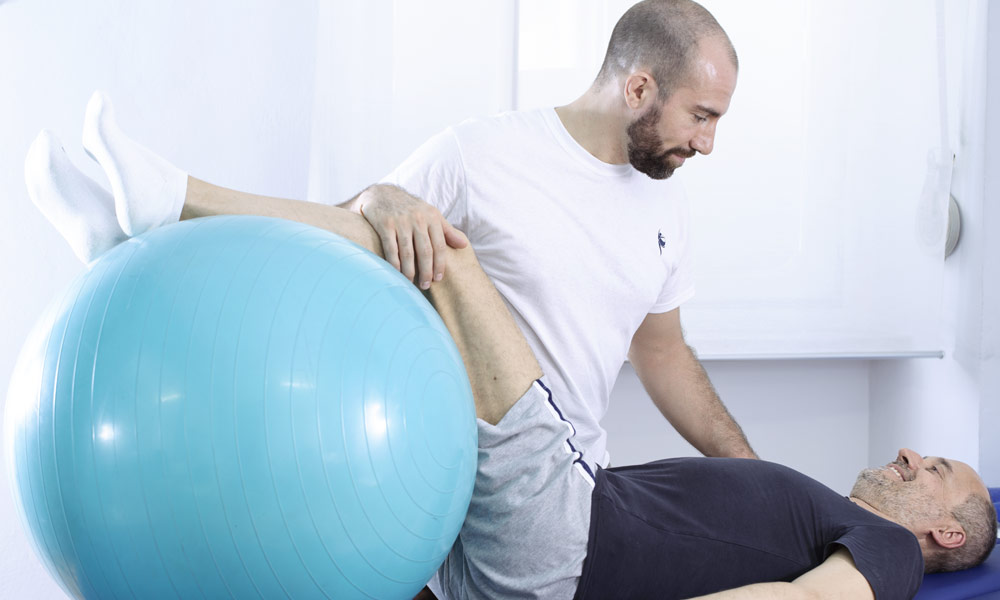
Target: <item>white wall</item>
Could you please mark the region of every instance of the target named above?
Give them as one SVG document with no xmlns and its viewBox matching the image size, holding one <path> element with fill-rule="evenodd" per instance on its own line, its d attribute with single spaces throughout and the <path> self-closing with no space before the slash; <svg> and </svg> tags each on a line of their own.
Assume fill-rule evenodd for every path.
<svg viewBox="0 0 1000 600">
<path fill-rule="evenodd" d="M 938 322 L 923 316 L 940 312 L 940 280 L 950 154 L 941 129 L 948 116 L 938 96 L 939 64 L 948 62 L 938 51 L 935 0 L 754 1 L 710 0 L 706 3 L 729 33 L 740 56 L 740 80 L 729 111 L 720 122 L 713 156 L 685 164 L 682 176 L 692 198 L 699 291 L 683 314 L 689 336 L 704 354 L 715 357 L 866 356 L 940 351 Z"/>
<path fill-rule="evenodd" d="M 967 12 L 951 13 L 950 18 L 963 20 L 966 33 L 961 40 L 971 57 L 979 56 L 979 60 L 969 60 L 952 97 L 961 102 L 961 143 L 957 150 L 951 191 L 962 207 L 962 238 L 956 251 L 945 263 L 944 292 L 945 358 L 937 360 L 874 361 L 871 372 L 871 457 L 883 456 L 903 445 L 925 454 L 946 456 L 964 461 L 975 467 L 986 466 L 986 482 L 999 486 L 997 432 L 997 399 L 1000 389 L 996 348 L 1000 339 L 998 307 L 1000 278 L 996 263 L 998 248 L 994 236 L 1000 221 L 997 211 L 997 177 L 995 170 L 998 143 L 996 99 L 989 103 L 986 94 L 988 80 L 993 87 L 1000 83 L 996 46 L 999 29 L 995 9 L 990 17 L 993 59 L 988 65 L 984 58 L 987 40 L 987 3 L 973 2 Z"/>
<path fill-rule="evenodd" d="M 869 368 L 867 360 L 815 360 L 751 361 L 709 361 L 705 366 L 717 390 L 761 457 L 793 467 L 844 494 L 849 492 L 859 471 L 868 466 Z M 645 394 L 632 368 L 626 364 L 612 393 L 611 407 L 604 421 L 609 433 L 609 450 L 613 464 L 621 465 L 642 463 L 667 457 L 699 455 L 668 424 Z M 878 459 L 877 464 L 886 464 L 895 455 Z"/>
<path fill-rule="evenodd" d="M 1000 162 L 1000 112 L 996 108 L 1000 103 L 1000 8 L 994 3 L 988 15 L 987 93 L 985 103 L 988 108 L 986 116 L 984 163 L 991 166 L 985 171 L 982 230 L 994 234 L 984 236 L 983 253 L 983 297 L 984 317 L 983 328 L 981 400 L 979 429 L 980 451 L 980 470 L 985 479 L 994 486 L 1000 486 L 1000 312 L 997 308 L 1000 304 L 1000 241 L 995 234 L 1000 228 L 1000 169 L 995 168 Z"/>
</svg>

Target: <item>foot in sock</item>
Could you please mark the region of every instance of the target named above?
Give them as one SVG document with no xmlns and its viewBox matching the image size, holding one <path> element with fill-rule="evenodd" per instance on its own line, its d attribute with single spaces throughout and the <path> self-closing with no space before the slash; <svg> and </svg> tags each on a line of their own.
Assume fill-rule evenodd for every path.
<svg viewBox="0 0 1000 600">
<path fill-rule="evenodd" d="M 98 91 L 92 95 L 87 107 L 83 133 L 83 144 L 88 153 L 102 166 L 110 181 L 118 221 L 123 231 L 130 236 L 179 220 L 186 193 L 187 174 L 156 154 L 127 137 L 117 126 L 110 100 L 105 93 Z"/>
<path fill-rule="evenodd" d="M 84 263 L 89 263 L 111 248 L 127 239 L 116 218 L 113 198 L 111 194 L 73 165 L 59 141 L 50 131 L 43 130 L 36 138 L 29 149 L 25 162 L 25 178 L 30 198 L 43 214 L 67 240 L 75 253 Z"/>
</svg>

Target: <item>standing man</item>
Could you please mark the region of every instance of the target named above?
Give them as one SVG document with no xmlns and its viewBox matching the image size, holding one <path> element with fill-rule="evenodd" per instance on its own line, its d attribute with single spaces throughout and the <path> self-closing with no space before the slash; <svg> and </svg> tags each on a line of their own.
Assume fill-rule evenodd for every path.
<svg viewBox="0 0 1000 600">
<path fill-rule="evenodd" d="M 645 0 L 630 8 L 615 26 L 602 68 L 590 89 L 570 105 L 465 122 L 431 138 L 382 182 L 364 191 L 347 205 L 362 213 L 378 232 L 388 260 L 425 290 L 445 276 L 445 246 L 464 247 L 470 239 L 484 268 L 504 298 L 558 396 L 567 399 L 566 416 L 575 426 L 585 460 L 592 466 L 607 466 L 606 433 L 601 426 L 615 379 L 627 356 L 657 408 L 692 445 L 708 456 L 756 457 L 739 426 L 728 413 L 682 333 L 679 306 L 694 295 L 688 228 L 689 210 L 681 185 L 669 176 L 691 156 L 712 152 L 716 125 L 728 108 L 737 79 L 738 59 L 728 36 L 709 12 L 691 0 Z"/>
</svg>

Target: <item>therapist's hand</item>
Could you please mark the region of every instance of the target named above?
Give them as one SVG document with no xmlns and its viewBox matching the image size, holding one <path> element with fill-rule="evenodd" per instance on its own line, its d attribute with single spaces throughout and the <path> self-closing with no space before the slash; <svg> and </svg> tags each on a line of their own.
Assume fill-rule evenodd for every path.
<svg viewBox="0 0 1000 600">
<path fill-rule="evenodd" d="M 379 184 L 368 188 L 357 197 L 355 205 L 380 236 L 386 260 L 423 290 L 429 289 L 432 281 L 440 281 L 444 276 L 446 269 L 446 251 L 448 246 L 458 249 L 468 245 L 468 240 L 464 234 L 449 223 L 436 208 L 396 186 Z"/>
</svg>

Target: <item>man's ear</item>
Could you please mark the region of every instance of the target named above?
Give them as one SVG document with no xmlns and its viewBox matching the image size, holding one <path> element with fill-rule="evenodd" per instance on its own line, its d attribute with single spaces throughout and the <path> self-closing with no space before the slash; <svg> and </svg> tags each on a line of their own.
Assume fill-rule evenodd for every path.
<svg viewBox="0 0 1000 600">
<path fill-rule="evenodd" d="M 658 90 L 657 86 L 655 81 L 649 73 L 642 71 L 635 71 L 629 75 L 625 82 L 623 91 L 626 103 L 631 109 L 636 110 L 642 109 L 647 104 L 655 100 Z"/>
<path fill-rule="evenodd" d="M 966 535 L 963 529 L 957 523 L 953 523 L 946 526 L 938 526 L 931 530 L 931 535 L 938 546 L 948 549 L 953 549 L 958 548 L 964 545 L 966 541 Z"/>
</svg>

